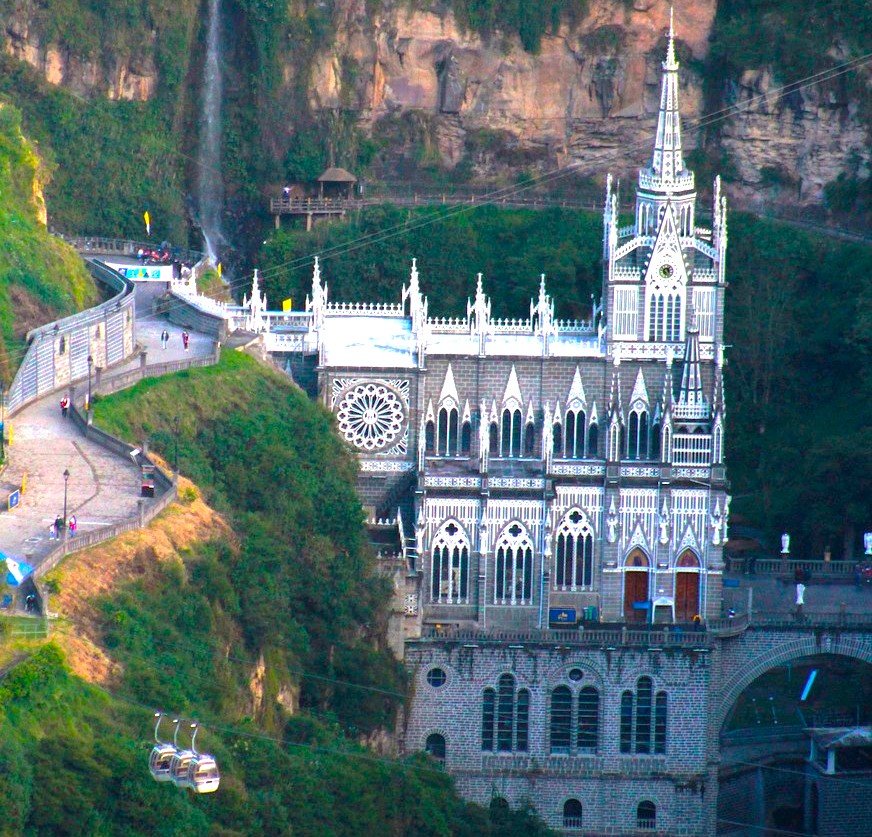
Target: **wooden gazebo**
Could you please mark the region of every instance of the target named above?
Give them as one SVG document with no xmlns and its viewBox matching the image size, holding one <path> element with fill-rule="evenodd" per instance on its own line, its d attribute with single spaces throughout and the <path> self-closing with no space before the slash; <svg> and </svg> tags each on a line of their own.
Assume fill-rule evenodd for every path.
<svg viewBox="0 0 872 837">
<path fill-rule="evenodd" d="M 350 198 L 353 185 L 357 182 L 357 178 L 352 174 L 346 170 L 338 167 L 330 167 L 321 174 L 317 179 L 319 186 L 319 197 L 323 198 L 328 197 L 344 198 L 346 199 Z"/>
</svg>

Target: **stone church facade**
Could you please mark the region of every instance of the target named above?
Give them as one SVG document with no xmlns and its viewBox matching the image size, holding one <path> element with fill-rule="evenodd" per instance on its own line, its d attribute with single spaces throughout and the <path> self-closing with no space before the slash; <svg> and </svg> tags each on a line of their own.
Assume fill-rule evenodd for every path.
<svg viewBox="0 0 872 837">
<path fill-rule="evenodd" d="M 360 493 L 376 518 L 398 518 L 405 573 L 406 660 L 415 677 L 415 696 L 406 722 L 405 749 L 425 749 L 444 762 L 465 795 L 486 805 L 494 797 L 516 806 L 529 799 L 553 827 L 597 833 L 708 833 L 713 825 L 704 787 L 711 779 L 706 727 L 709 668 L 705 642 L 665 650 L 637 642 L 591 644 L 573 639 L 608 626 L 627 631 L 650 623 L 689 628 L 721 616 L 722 557 L 730 508 L 724 467 L 723 318 L 727 235 L 725 201 L 716 180 L 710 227 L 698 226 L 694 174 L 684 166 L 678 105 L 678 67 L 671 30 L 662 77 L 660 113 L 650 163 L 639 172 L 634 223 L 620 227 L 615 189 L 608 177 L 604 210 L 602 298 L 588 321 L 559 321 L 544 277 L 524 319 L 496 320 L 480 274 L 463 319 L 432 317 L 414 263 L 397 305 L 332 304 L 317 263 L 307 307 L 307 350 L 317 352 L 318 394 L 336 416 L 338 429 L 360 457 Z"/>
</svg>

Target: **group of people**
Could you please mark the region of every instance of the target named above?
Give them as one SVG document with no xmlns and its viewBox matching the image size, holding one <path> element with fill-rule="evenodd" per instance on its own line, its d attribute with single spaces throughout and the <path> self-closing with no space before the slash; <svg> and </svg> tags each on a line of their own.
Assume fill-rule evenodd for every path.
<svg viewBox="0 0 872 837">
<path fill-rule="evenodd" d="M 164 328 L 161 333 L 160 338 L 162 349 L 166 349 L 170 338 L 170 334 L 166 328 Z M 184 349 L 187 353 L 189 349 L 190 341 L 190 336 L 187 331 L 183 330 L 182 335 L 181 334 Z"/>
<path fill-rule="evenodd" d="M 140 247 L 137 251 L 137 258 L 141 264 L 170 264 L 173 260 L 173 255 L 169 249 L 169 245 L 165 242 L 160 249 L 147 249 Z"/>
<path fill-rule="evenodd" d="M 57 539 L 61 537 L 65 529 L 69 532 L 69 537 L 75 537 L 77 532 L 78 524 L 75 514 L 72 514 L 65 523 L 63 516 L 59 514 L 49 527 L 49 535 L 50 539 Z"/>
<path fill-rule="evenodd" d="M 854 584 L 858 589 L 867 586 L 872 588 L 872 561 L 866 560 L 857 562 L 854 567 Z"/>
</svg>

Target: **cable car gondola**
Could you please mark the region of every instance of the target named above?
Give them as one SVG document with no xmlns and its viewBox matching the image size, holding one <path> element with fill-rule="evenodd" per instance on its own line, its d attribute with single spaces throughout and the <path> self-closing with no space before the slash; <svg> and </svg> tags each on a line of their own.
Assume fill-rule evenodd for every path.
<svg viewBox="0 0 872 837">
<path fill-rule="evenodd" d="M 161 721 L 164 716 L 160 711 L 155 713 L 156 722 L 154 736 L 156 740 L 149 759 L 149 769 L 152 776 L 158 782 L 172 781 L 171 768 L 172 760 L 178 749 L 172 744 L 159 740 L 159 729 Z"/>
<path fill-rule="evenodd" d="M 177 736 L 181 719 L 176 719 L 174 733 L 173 742 L 175 751 L 171 758 L 170 767 L 170 778 L 177 787 L 186 788 L 191 786 L 188 782 L 188 767 L 196 753 L 191 749 L 178 750 Z M 196 724 L 191 724 L 191 728 L 196 728 Z"/>
<path fill-rule="evenodd" d="M 198 726 L 194 723 L 191 745 L 194 755 L 188 765 L 187 786 L 197 793 L 210 793 L 217 790 L 220 782 L 220 776 L 216 760 L 211 754 L 197 753 L 195 743 Z"/>
</svg>

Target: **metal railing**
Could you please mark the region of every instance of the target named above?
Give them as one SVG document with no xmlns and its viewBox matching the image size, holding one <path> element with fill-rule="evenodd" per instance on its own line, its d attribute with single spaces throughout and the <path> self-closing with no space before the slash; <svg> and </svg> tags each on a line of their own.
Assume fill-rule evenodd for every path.
<svg viewBox="0 0 872 837">
<path fill-rule="evenodd" d="M 55 233 L 56 236 L 64 240 L 82 254 L 93 254 L 116 255 L 135 258 L 139 250 L 153 250 L 158 247 L 154 241 L 148 242 L 118 238 L 95 236 L 71 236 Z M 172 257 L 182 261 L 194 264 L 200 261 L 206 255 L 201 252 L 181 247 L 172 246 L 168 249 Z"/>
</svg>

